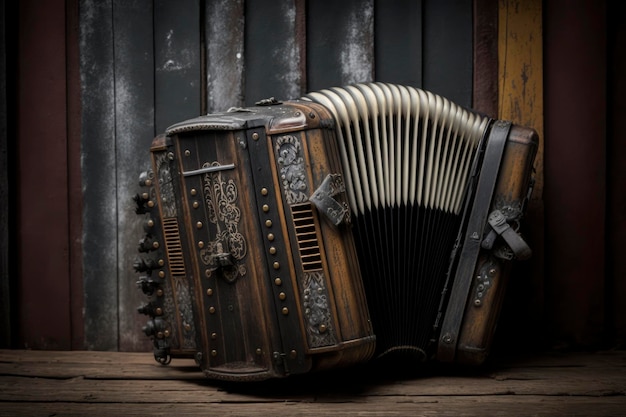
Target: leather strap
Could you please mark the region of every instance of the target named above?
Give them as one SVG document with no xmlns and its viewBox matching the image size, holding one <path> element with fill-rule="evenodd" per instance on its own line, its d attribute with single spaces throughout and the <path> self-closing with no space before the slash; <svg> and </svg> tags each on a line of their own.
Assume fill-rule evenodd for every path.
<svg viewBox="0 0 626 417">
<path fill-rule="evenodd" d="M 481 246 L 485 249 L 492 249 L 497 236 L 501 236 L 512 251 L 516 259 L 523 260 L 528 259 L 532 256 L 532 251 L 528 245 L 520 235 L 509 225 L 505 216 L 500 210 L 493 210 L 489 216 L 488 222 L 492 229 L 483 241 Z"/>
<path fill-rule="evenodd" d="M 450 294 L 442 324 L 438 346 L 437 359 L 446 362 L 450 362 L 454 360 L 460 330 L 471 285 L 473 278 L 487 220 L 502 158 L 508 135 L 511 127 L 511 122 L 499 121 L 494 122 L 489 135 L 472 205 L 466 228 Z"/>
</svg>

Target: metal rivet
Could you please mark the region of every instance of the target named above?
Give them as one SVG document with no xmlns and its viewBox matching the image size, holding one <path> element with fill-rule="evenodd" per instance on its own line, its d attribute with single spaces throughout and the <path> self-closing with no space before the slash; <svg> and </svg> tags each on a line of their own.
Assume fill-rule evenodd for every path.
<svg viewBox="0 0 626 417">
<path fill-rule="evenodd" d="M 211 306 L 208 311 L 209 311 L 210 314 L 214 314 L 216 310 L 215 307 Z"/>
<path fill-rule="evenodd" d="M 212 288 L 208 288 L 206 292 L 208 296 L 212 296 L 213 294 L 213 290 Z"/>
<path fill-rule="evenodd" d="M 213 340 L 217 339 L 217 333 L 213 332 L 212 334 L 211 332 L 211 339 Z"/>
<path fill-rule="evenodd" d="M 147 202 L 148 207 L 152 208 L 153 206 L 154 208 L 155 203 L 151 200 Z"/>
<path fill-rule="evenodd" d="M 201 229 L 203 227 L 203 223 L 199 221 L 196 224 L 196 228 L 199 229 Z"/>
<path fill-rule="evenodd" d="M 271 227 L 273 223 L 271 223 L 273 222 L 269 219 L 265 221 L 265 226 L 267 227 Z"/>
<path fill-rule="evenodd" d="M 452 338 L 449 334 L 445 334 L 447 335 L 444 335 L 442 340 L 443 340 L 444 343 L 449 344 L 452 342 Z"/>
<path fill-rule="evenodd" d="M 276 286 L 277 285 L 278 286 L 282 285 L 282 281 L 281 278 L 275 278 L 274 282 Z"/>
<path fill-rule="evenodd" d="M 481 300 L 477 299 L 474 301 L 474 305 L 477 306 L 481 306 L 482 303 Z"/>
<path fill-rule="evenodd" d="M 497 269 L 493 268 L 489 270 L 489 274 L 493 276 L 494 275 L 495 275 L 497 271 L 495 270 Z"/>
<path fill-rule="evenodd" d="M 158 265 L 160 266 L 164 266 L 165 262 L 163 259 L 159 259 L 158 261 Z"/>
<path fill-rule="evenodd" d="M 147 192 L 143 192 L 145 193 L 142 193 L 142 198 L 145 200 L 149 199 L 149 194 Z"/>
<path fill-rule="evenodd" d="M 152 180 L 150 179 L 148 179 L 144 181 L 145 185 L 146 186 L 150 187 L 152 184 Z"/>
<path fill-rule="evenodd" d="M 154 221 L 151 219 L 149 219 L 146 224 L 147 224 L 148 227 L 153 227 L 154 225 Z"/>
<path fill-rule="evenodd" d="M 205 272 L 205 276 L 208 278 L 210 278 L 212 273 L 210 269 L 206 269 Z"/>
<path fill-rule="evenodd" d="M 173 160 L 174 158 L 174 153 L 172 152 L 168 152 L 167 155 L 168 159 Z"/>
<path fill-rule="evenodd" d="M 273 268 L 276 270 L 277 270 L 281 267 L 280 266 L 279 262 L 274 262 L 273 264 Z"/>
<path fill-rule="evenodd" d="M 319 327 L 319 331 L 322 333 L 326 332 L 327 328 L 327 326 L 323 324 L 322 323 Z"/>
<path fill-rule="evenodd" d="M 295 350 L 291 350 L 290 352 L 290 356 L 293 360 L 294 359 L 297 357 L 297 352 Z"/>
<path fill-rule="evenodd" d="M 156 291 L 156 295 L 159 297 L 162 297 L 164 294 L 163 290 L 160 288 Z"/>
<path fill-rule="evenodd" d="M 269 241 L 273 241 L 275 238 L 274 234 L 270 233 L 267 236 L 267 237 Z"/>
<path fill-rule="evenodd" d="M 162 315 L 162 309 L 159 307 L 155 309 L 155 314 L 158 316 Z"/>
<path fill-rule="evenodd" d="M 289 311 L 287 307 L 283 307 L 281 311 L 283 315 L 288 315 L 289 313 Z"/>
<path fill-rule="evenodd" d="M 199 248 L 203 248 L 204 247 L 204 243 L 203 241 L 199 241 L 197 244 Z"/>
<path fill-rule="evenodd" d="M 262 188 L 261 190 L 261 194 L 264 196 L 268 195 L 268 189 L 266 188 Z"/>
<path fill-rule="evenodd" d="M 164 332 L 164 336 L 167 337 L 171 336 L 170 335 L 170 331 L 169 330 L 165 330 Z"/>
<path fill-rule="evenodd" d="M 164 336 L 163 332 L 158 332 L 157 334 L 157 338 L 162 339 Z"/>
<path fill-rule="evenodd" d="M 267 213 L 269 210 L 269 205 L 266 204 L 262 206 L 262 210 Z"/>
<path fill-rule="evenodd" d="M 262 349 L 260 348 L 256 348 L 256 353 L 257 355 L 261 355 L 262 353 Z"/>
<path fill-rule="evenodd" d="M 272 254 L 272 255 L 276 254 L 277 251 L 275 247 L 271 246 L 269 250 L 270 254 Z"/>
<path fill-rule="evenodd" d="M 298 117 L 302 114 L 301 113 L 300 111 L 296 111 L 295 114 L 296 117 Z"/>
<path fill-rule="evenodd" d="M 157 241 L 153 242 L 152 246 L 154 249 L 158 249 L 160 245 L 159 246 L 159 242 L 155 242 Z"/>
<path fill-rule="evenodd" d="M 216 355 L 217 357 L 217 351 L 215 350 L 211 350 L 211 355 L 215 357 Z"/>
<path fill-rule="evenodd" d="M 190 157 L 191 152 L 189 150 L 185 150 L 184 153 L 184 155 L 188 157 L 189 155 Z"/>
<path fill-rule="evenodd" d="M 199 207 L 199 203 L 196 201 L 195 200 L 192 204 L 192 206 L 195 210 L 196 209 Z"/>
<path fill-rule="evenodd" d="M 161 270 L 158 274 L 160 278 L 164 278 L 166 274 L 165 275 L 165 271 Z"/>
<path fill-rule="evenodd" d="M 259 134 L 255 132 L 255 133 L 252 134 L 253 141 L 254 140 L 258 140 L 259 138 Z"/>
<path fill-rule="evenodd" d="M 279 293 L 279 299 L 281 300 L 285 300 L 286 298 L 286 294 L 284 292 L 280 292 L 282 293 Z"/>
<path fill-rule="evenodd" d="M 186 331 L 190 331 L 191 329 L 191 325 L 188 323 L 184 323 L 184 328 Z"/>
<path fill-rule="evenodd" d="M 193 187 L 190 191 L 190 194 L 195 196 L 197 194 L 197 190 L 194 188 Z"/>
</svg>

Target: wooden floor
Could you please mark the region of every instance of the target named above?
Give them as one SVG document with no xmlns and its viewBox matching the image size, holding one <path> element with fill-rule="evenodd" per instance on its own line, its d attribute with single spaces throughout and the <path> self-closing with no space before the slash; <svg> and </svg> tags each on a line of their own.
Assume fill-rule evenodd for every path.
<svg viewBox="0 0 626 417">
<path fill-rule="evenodd" d="M 0 416 L 95 416 L 168 416 L 172 417 L 195 416 L 499 416 L 626 416 L 626 351 L 614 351 L 585 354 L 562 354 L 552 353 L 524 358 L 496 359 L 479 370 L 422 370 L 419 374 L 404 375 L 382 374 L 373 365 L 278 380 L 242 384 L 222 383 L 206 380 L 191 360 L 174 360 L 168 367 L 157 364 L 149 353 L 11 351 L 0 349 Z"/>
</svg>

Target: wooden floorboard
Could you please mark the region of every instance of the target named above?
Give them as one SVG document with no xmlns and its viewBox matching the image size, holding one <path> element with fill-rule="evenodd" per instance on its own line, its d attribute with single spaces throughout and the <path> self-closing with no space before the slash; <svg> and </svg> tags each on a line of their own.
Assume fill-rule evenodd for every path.
<svg viewBox="0 0 626 417">
<path fill-rule="evenodd" d="M 626 416 L 626 351 L 614 351 L 590 353 L 554 353 L 494 360 L 479 369 L 438 368 L 422 370 L 414 374 L 396 375 L 370 365 L 270 381 L 247 383 L 227 383 L 207 380 L 191 359 L 175 359 L 168 367 L 157 364 L 149 353 L 128 353 L 79 351 L 67 352 L 0 350 L 0 416 L 176 416 L 412 416 Z"/>
</svg>

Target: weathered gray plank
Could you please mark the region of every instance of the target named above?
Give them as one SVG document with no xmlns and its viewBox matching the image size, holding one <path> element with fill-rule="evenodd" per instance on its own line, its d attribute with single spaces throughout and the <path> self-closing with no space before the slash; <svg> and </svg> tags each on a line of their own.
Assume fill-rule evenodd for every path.
<svg viewBox="0 0 626 417">
<path fill-rule="evenodd" d="M 424 4 L 423 88 L 443 96 L 460 105 L 468 107 L 472 106 L 472 83 L 473 37 L 472 0 L 448 0 L 444 1 L 428 0 Z"/>
<path fill-rule="evenodd" d="M 274 96 L 278 99 L 295 98 L 300 97 L 304 91 L 301 90 L 303 76 L 301 62 L 301 46 L 296 35 L 297 27 L 297 2 L 293 0 L 254 0 L 245 2 L 246 29 L 245 34 L 245 101 L 247 105 L 252 105 L 257 101 Z"/>
<path fill-rule="evenodd" d="M 374 77 L 374 5 L 373 0 L 351 0 L 347 1 L 312 1 L 307 3 L 307 87 L 308 91 L 360 82 L 372 81 Z"/>
<path fill-rule="evenodd" d="M 203 112 L 210 113 L 226 110 L 231 107 L 238 107 L 243 106 L 244 98 L 244 74 L 244 11 L 243 0 L 216 0 L 206 2 L 205 21 L 206 63 L 206 108 Z"/>
<path fill-rule="evenodd" d="M 374 23 L 375 35 L 375 79 L 379 81 L 422 87 L 422 46 L 423 16 L 421 0 L 396 0 L 392 1 L 378 0 L 375 3 L 375 19 Z"/>
<path fill-rule="evenodd" d="M 154 0 L 154 28 L 155 100 L 156 130 L 159 134 L 172 124 L 201 114 L 201 89 L 203 76 L 201 66 L 201 41 L 200 21 L 202 17 L 200 6 L 200 0 L 181 0 L 174 2 L 166 0 Z"/>
<path fill-rule="evenodd" d="M 136 282 L 139 276 L 134 271 L 132 265 L 138 254 L 137 243 L 144 233 L 142 229 L 141 217 L 135 214 L 132 196 L 139 191 L 138 181 L 139 173 L 148 168 L 150 143 L 155 135 L 154 118 L 154 74 L 152 8 L 150 2 L 140 1 L 114 0 L 113 9 L 115 76 L 115 116 L 117 205 L 118 253 L 117 259 L 119 306 L 119 337 L 118 348 L 122 351 L 150 349 L 150 341 L 141 330 L 146 319 L 137 313 L 137 307 L 146 302 L 146 298 L 137 287 Z"/>
<path fill-rule="evenodd" d="M 85 344 L 88 349 L 115 350 L 118 346 L 118 306 L 117 273 L 118 260 L 117 243 L 117 167 L 115 145 L 115 85 L 112 14 L 112 1 L 86 0 L 80 4 L 80 33 L 82 124 L 81 134 L 82 140 L 83 241 L 84 307 Z"/>
</svg>

